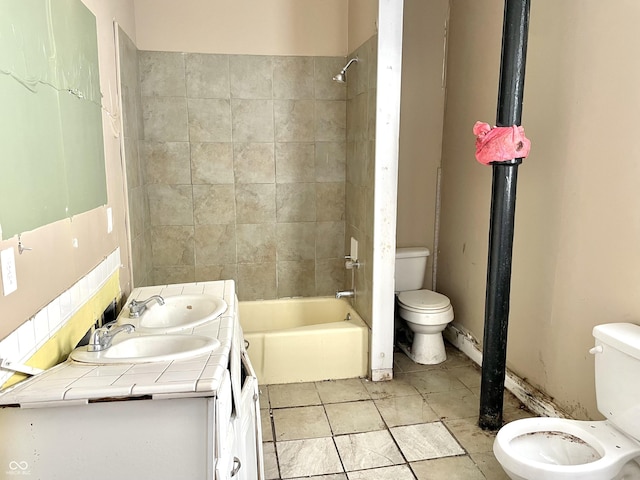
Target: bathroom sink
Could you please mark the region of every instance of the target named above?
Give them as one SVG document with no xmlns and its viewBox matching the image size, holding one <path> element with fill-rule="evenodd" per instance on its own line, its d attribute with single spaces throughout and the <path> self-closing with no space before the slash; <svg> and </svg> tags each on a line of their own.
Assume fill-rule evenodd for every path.
<svg viewBox="0 0 640 480">
<path fill-rule="evenodd" d="M 164 335 L 145 335 L 128 337 L 106 349 L 98 352 L 89 352 L 86 347 L 81 347 L 71 352 L 70 358 L 75 361 L 83 363 L 102 364 L 127 363 L 141 363 L 163 361 L 183 360 L 191 357 L 208 353 L 219 346 L 220 342 L 216 339 L 204 336 L 196 335 L 162 334 Z"/>
<path fill-rule="evenodd" d="M 154 302 L 141 314 L 136 331 L 146 333 L 161 333 L 173 332 L 201 325 L 215 319 L 227 309 L 227 304 L 222 298 L 205 294 L 197 294 L 193 295 L 182 295 L 165 297 L 163 306 Z"/>
</svg>

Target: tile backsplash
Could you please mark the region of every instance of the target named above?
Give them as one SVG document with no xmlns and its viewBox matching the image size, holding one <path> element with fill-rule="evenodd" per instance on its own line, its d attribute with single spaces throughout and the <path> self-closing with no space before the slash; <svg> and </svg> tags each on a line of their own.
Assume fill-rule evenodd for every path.
<svg viewBox="0 0 640 480">
<path fill-rule="evenodd" d="M 344 57 L 291 57 L 138 51 L 143 132 L 138 149 L 149 217 L 152 258 L 152 273 L 146 284 L 160 284 L 225 279 L 236 279 L 240 301 L 294 296 L 330 295 L 344 287 L 347 96 L 346 87 L 331 80 L 344 65 Z"/>
<path fill-rule="evenodd" d="M 0 342 L 0 359 L 20 364 L 26 362 L 30 358 L 71 319 L 73 315 L 95 295 L 120 267 L 120 252 L 119 247 L 107 257 L 97 266 L 85 276 L 39 311 L 36 315 L 25 322 L 16 330 Z M 14 372 L 0 368 L 0 387 L 12 376 Z"/>
</svg>

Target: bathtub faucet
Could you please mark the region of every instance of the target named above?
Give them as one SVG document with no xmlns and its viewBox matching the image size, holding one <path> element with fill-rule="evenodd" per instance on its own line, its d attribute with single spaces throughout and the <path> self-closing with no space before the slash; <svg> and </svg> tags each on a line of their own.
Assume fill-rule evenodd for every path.
<svg viewBox="0 0 640 480">
<path fill-rule="evenodd" d="M 355 291 L 353 290 L 346 290 L 344 291 L 337 291 L 335 295 L 336 300 L 337 299 L 344 298 L 351 298 L 355 297 Z"/>
</svg>

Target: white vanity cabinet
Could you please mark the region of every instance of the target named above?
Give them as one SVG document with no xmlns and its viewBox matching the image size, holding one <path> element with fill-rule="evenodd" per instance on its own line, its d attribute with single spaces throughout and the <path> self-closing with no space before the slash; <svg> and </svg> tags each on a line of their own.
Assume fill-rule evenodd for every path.
<svg viewBox="0 0 640 480">
<path fill-rule="evenodd" d="M 185 479 L 197 480 L 259 479 L 259 456 L 256 450 L 254 422 L 260 420 L 251 413 L 256 402 L 250 397 L 241 406 L 240 415 L 231 412 L 231 393 L 227 374 L 218 397 L 192 398 L 180 398 L 161 400 L 144 399 L 120 401 L 108 401 L 76 405 L 36 408 L 0 407 L 0 430 L 3 439 L 0 449 L 0 478 L 11 478 L 12 474 L 34 478 L 65 480 L 85 478 L 96 480 L 144 479 L 165 480 Z M 246 383 L 254 384 L 252 378 Z"/>
<path fill-rule="evenodd" d="M 233 281 L 200 283 L 225 299 L 230 311 L 214 323 L 194 333 L 216 336 L 221 346 L 207 355 L 174 362 L 141 363 L 136 365 L 90 365 L 66 362 L 38 376 L 0 393 L 0 478 L 40 478 L 50 480 L 88 479 L 95 480 L 177 480 L 264 480 L 257 379 L 243 347 L 242 331 L 238 323 Z"/>
</svg>

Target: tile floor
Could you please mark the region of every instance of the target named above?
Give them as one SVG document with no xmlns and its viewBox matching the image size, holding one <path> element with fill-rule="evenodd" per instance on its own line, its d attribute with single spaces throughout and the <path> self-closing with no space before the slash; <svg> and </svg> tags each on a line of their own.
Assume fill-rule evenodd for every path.
<svg viewBox="0 0 640 480">
<path fill-rule="evenodd" d="M 494 435 L 477 427 L 480 386 L 480 371 L 466 356 L 454 348 L 447 345 L 448 360 L 437 366 L 416 365 L 400 352 L 395 353 L 395 378 L 388 382 L 370 382 L 364 379 L 358 379 L 261 386 L 261 398 L 266 479 L 367 480 L 457 480 L 508 479 L 493 456 L 492 449 Z M 504 403 L 504 420 L 508 421 L 531 416 L 508 391 Z"/>
</svg>

